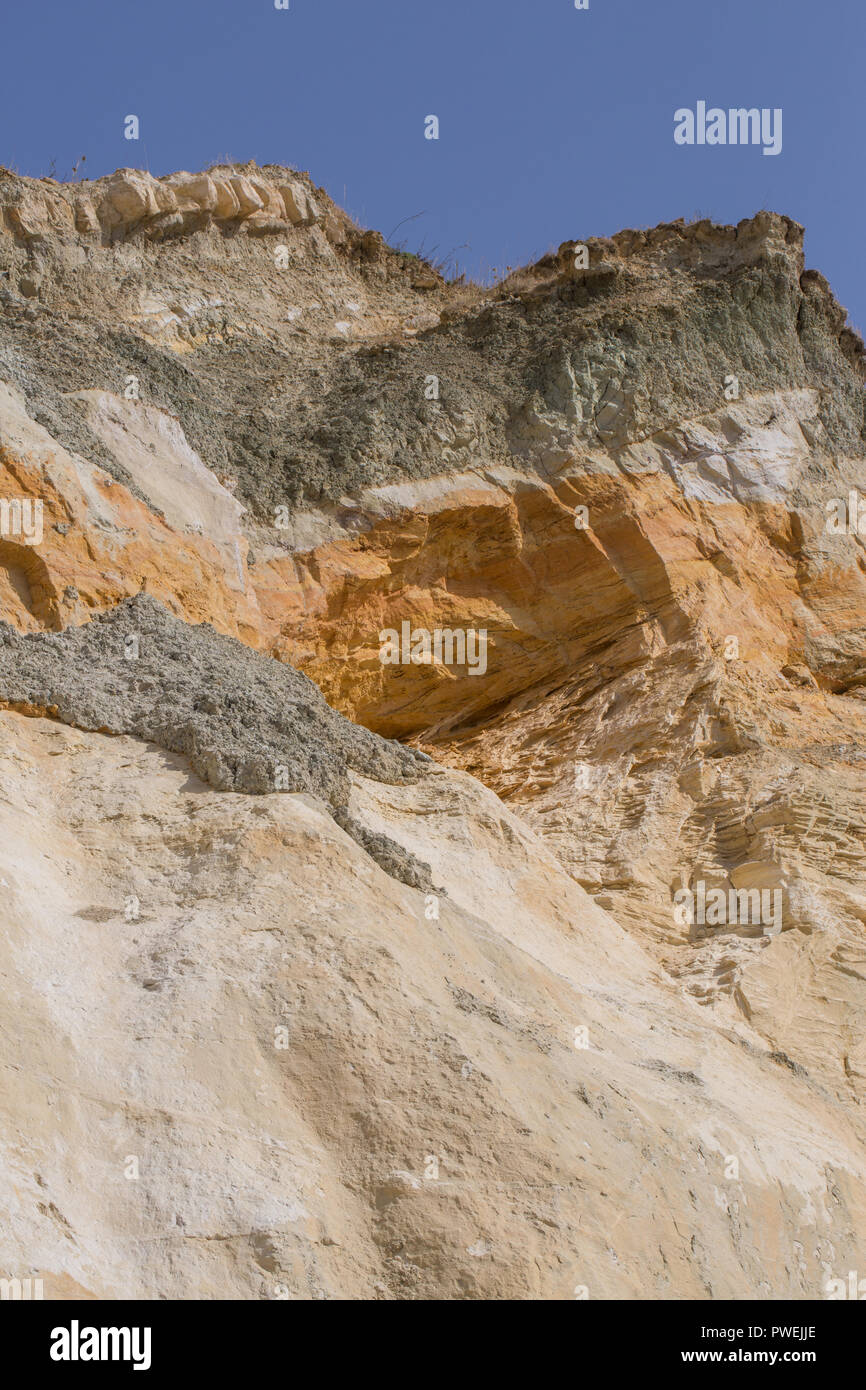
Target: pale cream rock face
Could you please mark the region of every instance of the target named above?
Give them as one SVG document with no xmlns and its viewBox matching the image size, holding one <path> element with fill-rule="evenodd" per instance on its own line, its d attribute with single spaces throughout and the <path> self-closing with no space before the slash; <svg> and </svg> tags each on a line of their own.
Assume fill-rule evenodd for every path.
<svg viewBox="0 0 866 1390">
<path fill-rule="evenodd" d="M 859 1129 L 825 1088 L 771 1059 L 767 1044 L 746 1024 L 717 1024 L 666 979 L 643 948 L 573 882 L 533 833 L 474 779 L 440 770 L 415 787 L 392 788 L 356 779 L 352 811 L 429 860 L 444 894 L 432 900 L 386 876 L 311 797 L 215 794 L 177 759 L 149 746 L 0 711 L 0 964 L 6 984 L 1 1184 L 8 1216 L 0 1233 L 0 1268 L 42 1276 L 47 1297 L 152 1298 L 571 1298 L 584 1285 L 592 1298 L 820 1298 L 827 1270 L 854 1268 L 866 1200 L 866 1166 Z"/>
<path fill-rule="evenodd" d="M 243 591 L 244 580 L 237 567 L 237 551 L 243 539 L 240 523 L 243 506 L 223 487 L 190 446 L 177 419 L 141 401 L 125 400 L 109 392 L 87 391 L 75 395 L 84 407 L 90 427 L 128 472 L 154 508 L 162 512 L 171 528 L 205 536 L 217 547 L 224 562 L 226 583 Z"/>
</svg>

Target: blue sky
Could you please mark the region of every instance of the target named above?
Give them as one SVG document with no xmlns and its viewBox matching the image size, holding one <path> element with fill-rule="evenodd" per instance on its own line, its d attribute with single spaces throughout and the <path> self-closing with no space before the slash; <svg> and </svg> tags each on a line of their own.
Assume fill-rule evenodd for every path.
<svg viewBox="0 0 866 1390">
<path fill-rule="evenodd" d="M 284 163 L 306 170 L 364 224 L 479 276 L 538 257 L 562 241 L 699 214 L 730 223 L 765 207 L 793 216 L 805 226 L 807 264 L 824 271 L 855 326 L 866 330 L 866 289 L 862 272 L 864 187 L 862 98 L 866 24 L 864 0 L 589 0 L 589 10 L 576 11 L 573 0 L 293 0 L 284 12 L 268 0 L 88 0 L 83 5 L 46 0 L 7 7 L 3 22 L 4 73 L 0 91 L 0 161 L 26 174 L 66 177 L 81 154 L 91 178 L 124 166 L 147 167 L 155 174 L 201 167 L 222 157 Z M 754 146 L 676 146 L 673 111 L 701 101 L 711 106 L 783 109 L 783 148 L 775 157 Z M 140 117 L 140 141 L 124 140 L 124 116 Z M 424 139 L 425 116 L 439 116 L 440 140 Z"/>
</svg>

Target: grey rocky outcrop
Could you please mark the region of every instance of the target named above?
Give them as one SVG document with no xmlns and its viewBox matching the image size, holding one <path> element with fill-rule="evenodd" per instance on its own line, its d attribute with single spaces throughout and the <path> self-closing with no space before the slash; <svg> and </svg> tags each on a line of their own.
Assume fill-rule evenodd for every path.
<svg viewBox="0 0 866 1390">
<path fill-rule="evenodd" d="M 0 705 L 50 715 L 68 725 L 111 735 L 133 735 L 187 758 L 198 776 L 219 790 L 258 795 L 281 791 L 312 794 L 336 811 L 338 822 L 392 876 L 418 887 L 430 886 L 430 870 L 385 836 L 371 833 L 346 811 L 350 770 L 385 783 L 409 783 L 426 774 L 429 759 L 351 723 L 327 704 L 319 690 L 306 676 L 215 631 L 209 624 L 192 626 L 176 618 L 157 600 L 142 594 L 85 624 L 56 633 L 23 634 L 0 622 Z"/>
</svg>

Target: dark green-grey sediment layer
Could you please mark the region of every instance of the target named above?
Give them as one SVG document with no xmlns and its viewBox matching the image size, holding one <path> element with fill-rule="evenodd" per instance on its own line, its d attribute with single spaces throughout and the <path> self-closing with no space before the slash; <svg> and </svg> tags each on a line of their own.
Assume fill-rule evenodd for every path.
<svg viewBox="0 0 866 1390">
<path fill-rule="evenodd" d="M 59 633 L 22 634 L 0 622 L 0 702 L 48 712 L 65 724 L 90 731 L 138 737 L 186 758 L 197 774 L 218 790 L 257 794 L 281 791 L 310 793 L 334 809 L 339 824 L 393 876 L 422 889 L 431 888 L 429 869 L 386 837 L 367 830 L 348 814 L 349 770 L 386 783 L 406 783 L 424 775 L 428 760 L 422 755 L 353 724 L 329 706 L 317 687 L 304 675 L 217 632 L 208 624 L 192 626 L 176 618 L 155 599 L 140 594 L 80 627 L 70 627 Z"/>
<path fill-rule="evenodd" d="M 544 450 L 537 447 L 546 422 L 563 422 L 573 439 L 616 449 L 719 407 L 725 377 L 736 375 L 742 396 L 779 389 L 815 387 L 828 448 L 860 458 L 866 446 L 862 345 L 820 274 L 802 269 L 802 228 L 788 219 L 763 213 L 734 227 L 677 224 L 591 243 L 591 270 L 579 275 L 555 274 L 557 257 L 549 256 L 495 294 L 462 301 L 445 291 L 440 324 L 388 345 L 323 341 L 286 325 L 270 334 L 232 333 L 220 319 L 230 308 L 215 309 L 214 333 L 182 356 L 118 319 L 118 304 L 128 319 L 144 294 L 165 283 L 167 294 L 208 295 L 214 282 L 237 318 L 258 285 L 279 284 L 270 245 L 260 239 L 215 239 L 214 261 L 201 264 L 185 241 L 135 244 L 137 259 L 115 265 L 114 252 L 99 247 L 74 274 L 60 258 L 43 298 L 26 302 L 0 286 L 0 375 L 23 391 L 31 413 L 68 447 L 122 476 L 67 394 L 90 387 L 117 392 L 128 373 L 141 378 L 146 399 L 178 417 L 190 442 L 216 473 L 230 472 L 251 518 L 272 522 L 274 506 L 334 505 L 366 486 L 521 458 L 527 470 L 544 469 Z M 315 262 L 303 270 L 305 294 L 327 286 L 329 266 Z M 611 391 L 624 393 L 630 405 L 599 432 Z M 353 267 L 362 279 L 385 274 L 374 262 Z M 438 377 L 439 399 L 426 399 L 425 381 Z M 59 252 L 48 243 L 38 251 L 48 264 Z"/>
</svg>

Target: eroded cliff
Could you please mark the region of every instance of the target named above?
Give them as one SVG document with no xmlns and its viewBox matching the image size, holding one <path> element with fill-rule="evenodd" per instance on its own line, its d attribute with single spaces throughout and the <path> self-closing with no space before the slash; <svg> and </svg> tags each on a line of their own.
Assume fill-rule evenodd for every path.
<svg viewBox="0 0 866 1390">
<path fill-rule="evenodd" d="M 79 898 L 154 899 L 144 940 L 173 943 L 184 902 L 194 913 L 183 965 L 174 943 L 157 991 L 128 978 L 132 930 L 122 925 L 99 969 L 140 1033 L 153 1006 L 168 1034 L 211 1009 L 209 950 L 248 930 L 257 855 L 274 866 L 264 911 L 287 968 L 267 980 L 233 959 L 247 1051 L 286 1144 L 308 1143 L 303 1221 L 232 1208 L 213 1148 L 201 1231 L 172 1230 L 174 1275 L 148 1268 L 145 1294 L 261 1291 L 266 1269 L 295 1296 L 569 1297 L 569 1280 L 599 1296 L 822 1296 L 822 1280 L 849 1257 L 863 1213 L 864 785 L 866 557 L 856 509 L 864 482 L 863 347 L 821 275 L 804 269 L 801 227 L 767 212 L 731 228 L 695 222 L 569 243 L 489 291 L 453 283 L 354 224 L 302 175 L 250 166 L 158 179 L 130 170 L 83 186 L 0 177 L 0 498 L 9 502 L 0 543 L 0 688 L 10 798 L 27 793 L 64 839 L 74 893 L 52 912 L 52 960 L 63 932 L 82 930 Z M 152 1202 L 182 1205 L 197 1183 L 151 1115 L 141 1121 L 155 1160 Z M 117 1104 L 127 1065 L 159 1090 L 174 1076 L 168 1043 L 154 1054 L 109 1057 L 104 1103 Z M 121 1254 L 135 1189 L 120 1186 L 109 1223 L 82 1207 L 75 1237 Z M 484 661 L 411 660 L 412 633 L 484 634 Z M 204 813 L 224 828 L 207 843 L 232 846 L 212 904 L 195 838 Z M 303 1002 L 286 1056 L 273 1056 L 273 1031 L 287 997 Z M 119 1274 L 101 1282 L 79 1262 L 74 1279 L 99 1297 L 137 1291 Z M 226 1126 L 202 1051 L 199 1114 Z M 303 671 L 359 730 L 337 719 L 278 662 Z M 497 973 L 457 983 L 485 941 Z M 179 754 L 224 793 L 183 785 Z M 204 1256 L 195 1241 L 226 1227 L 233 1246 Z M 382 661 L 384 636 L 409 629 L 399 661 Z M 105 860 L 121 842 L 133 845 L 110 885 Z M 257 1165 L 250 1098 L 238 1130 Z M 724 917 L 681 909 L 718 892 Z M 646 1161 L 667 1197 L 664 1215 L 646 1189 Z M 425 1159 L 447 1151 L 443 1181 L 425 1177 Z M 52 766 L 65 789 L 55 802 L 37 769 Z M 751 1177 L 735 1192 L 723 1175 L 729 1158 Z M 251 1078 L 240 1059 L 229 1069 L 240 1097 Z M 185 889 L 159 866 L 161 836 Z M 318 961 L 324 911 L 331 944 L 327 968 Z M 439 770 L 383 738 L 425 749 Z M 738 912 L 754 893 L 771 916 Z M 221 661 L 232 711 L 214 690 Z"/>
</svg>

